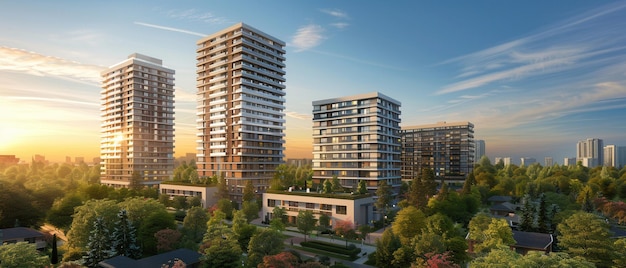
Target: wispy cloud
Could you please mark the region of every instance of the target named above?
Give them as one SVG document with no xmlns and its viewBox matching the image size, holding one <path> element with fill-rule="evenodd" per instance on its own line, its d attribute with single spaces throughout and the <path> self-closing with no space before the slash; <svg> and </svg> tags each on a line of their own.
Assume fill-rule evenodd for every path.
<svg viewBox="0 0 626 268">
<path fill-rule="evenodd" d="M 55 77 L 75 80 L 85 82 L 92 84 L 100 84 L 100 72 L 105 68 L 100 66 L 85 64 L 56 57 L 48 56 L 20 49 L 7 47 L 0 47 L 0 71 L 10 71 L 24 73 L 39 76 L 51 76 Z"/>
<path fill-rule="evenodd" d="M 433 113 L 435 117 L 450 121 L 459 120 L 472 120 L 481 131 L 495 131 L 499 133 L 508 129 L 529 135 L 528 130 L 539 131 L 550 129 L 552 134 L 559 133 L 558 120 L 564 118 L 586 118 L 590 112 L 623 111 L 626 107 L 626 36 L 622 33 L 626 25 L 626 1 L 607 5 L 553 25 L 529 35 L 472 53 L 444 61 L 437 66 L 456 67 L 458 74 L 453 81 L 439 88 L 435 93 L 441 101 L 438 105 L 422 108 L 423 113 Z"/>
<path fill-rule="evenodd" d="M 208 36 L 205 34 L 176 28 L 158 25 L 141 22 L 134 22 L 134 24 L 142 26 L 154 28 L 164 30 L 182 33 L 198 36 L 203 37 Z"/>
<path fill-rule="evenodd" d="M 197 100 L 197 97 L 195 93 L 191 92 L 189 92 L 183 88 L 179 86 L 174 86 L 175 91 L 174 91 L 176 102 L 194 102 L 194 104 Z"/>
<path fill-rule="evenodd" d="M 349 18 L 348 14 L 338 9 L 321 9 L 320 11 L 336 18 L 343 19 L 347 19 Z"/>
<path fill-rule="evenodd" d="M 286 111 L 285 114 L 288 117 L 303 120 L 310 120 L 312 119 L 311 115 L 307 114 L 300 113 L 291 111 Z"/>
<path fill-rule="evenodd" d="M 202 22 L 212 24 L 219 25 L 226 24 L 230 23 L 230 20 L 224 17 L 217 16 L 210 12 L 205 12 L 194 9 L 188 9 L 184 10 L 172 10 L 165 12 L 169 18 L 186 20 Z"/>
<path fill-rule="evenodd" d="M 337 23 L 331 23 L 330 25 L 338 29 L 344 29 L 348 27 L 350 25 L 347 23 L 343 22 L 339 22 Z"/>
<path fill-rule="evenodd" d="M 296 33 L 293 37 L 291 43 L 296 49 L 296 51 L 301 51 L 308 50 L 319 45 L 325 37 L 323 36 L 324 30 L 322 26 L 314 24 L 309 24 L 299 28 Z"/>
</svg>

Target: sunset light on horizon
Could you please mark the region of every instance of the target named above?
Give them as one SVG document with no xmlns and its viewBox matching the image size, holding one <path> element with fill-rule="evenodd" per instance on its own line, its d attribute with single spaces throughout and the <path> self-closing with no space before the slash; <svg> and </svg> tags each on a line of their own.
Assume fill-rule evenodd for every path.
<svg viewBox="0 0 626 268">
<path fill-rule="evenodd" d="M 0 55 L 0 155 L 14 155 L 27 162 L 35 155 L 44 155 L 50 162 L 64 162 L 66 157 L 84 157 L 87 163 L 100 156 L 100 72 L 136 53 L 160 59 L 165 67 L 174 69 L 175 157 L 196 153 L 196 40 L 239 22 L 244 22 L 286 42 L 285 158 L 312 158 L 312 101 L 378 91 L 401 102 L 401 127 L 442 122 L 472 122 L 475 126 L 475 138 L 486 141 L 488 157 L 537 158 L 552 157 L 561 164 L 564 157 L 575 157 L 577 141 L 589 138 L 602 138 L 605 144 L 626 145 L 626 34 L 626 1 L 535 1 L 513 2 L 481 1 L 446 3 L 419 1 L 385 2 L 381 1 L 237 2 L 208 1 L 96 2 L 58 1 L 42 2 L 26 1 L 2 1 L 0 14 Z"/>
</svg>

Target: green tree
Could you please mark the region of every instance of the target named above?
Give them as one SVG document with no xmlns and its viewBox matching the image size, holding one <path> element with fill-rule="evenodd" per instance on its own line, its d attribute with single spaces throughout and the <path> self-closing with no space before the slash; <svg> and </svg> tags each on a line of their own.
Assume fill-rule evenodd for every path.
<svg viewBox="0 0 626 268">
<path fill-rule="evenodd" d="M 43 255 L 37 250 L 35 245 L 27 242 L 19 242 L 12 244 L 6 244 L 0 245 L 0 259 L 1 261 L 0 266 L 8 268 L 35 267 L 46 267 L 51 263 L 48 257 Z"/>
<path fill-rule="evenodd" d="M 365 180 L 360 180 L 358 186 L 357 194 L 367 194 L 368 192 L 367 185 Z"/>
<path fill-rule="evenodd" d="M 280 232 L 284 232 L 286 228 L 285 223 L 286 225 L 286 219 L 287 215 L 286 213 L 286 209 L 281 207 L 276 206 L 273 209 L 272 215 L 273 214 L 271 221 L 270 219 L 270 227 Z"/>
<path fill-rule="evenodd" d="M 376 250 L 375 255 L 376 263 L 376 267 L 403 267 L 394 265 L 394 252 L 403 246 L 400 240 L 394 233 L 391 229 L 386 229 L 383 233 L 380 239 L 376 240 Z"/>
<path fill-rule="evenodd" d="M 250 222 L 255 219 L 259 218 L 259 206 L 257 202 L 255 201 L 245 201 L 242 206 L 242 210 L 244 213 L 248 222 Z"/>
<path fill-rule="evenodd" d="M 53 225 L 61 229 L 65 229 L 69 228 L 72 223 L 72 216 L 74 213 L 74 208 L 80 206 L 82 202 L 81 198 L 76 194 L 72 193 L 65 196 L 61 199 L 56 201 L 48 212 L 47 215 L 47 221 Z"/>
<path fill-rule="evenodd" d="M 377 198 L 375 204 L 374 204 L 377 209 L 381 212 L 380 217 L 381 215 L 381 220 L 383 220 L 383 226 L 385 225 L 384 221 L 386 217 L 387 213 L 387 209 L 390 204 L 392 200 L 392 192 L 391 188 L 387 183 L 385 180 L 380 181 L 380 182 L 376 191 Z"/>
<path fill-rule="evenodd" d="M 224 213 L 218 210 L 216 210 L 207 225 L 207 231 L 204 236 L 202 245 L 200 250 L 205 254 L 200 258 L 204 263 L 204 267 L 231 267 L 233 268 L 241 266 L 241 255 L 242 253 L 240 245 L 238 243 L 236 234 L 231 229 L 227 227 L 223 221 L 225 217 Z"/>
<path fill-rule="evenodd" d="M 505 219 L 501 219 L 491 218 L 485 214 L 480 213 L 471 220 L 469 224 L 470 233 L 469 234 L 469 239 L 475 241 L 474 252 L 487 252 L 502 245 L 507 246 L 515 244 L 515 240 L 513 238 L 512 231 Z"/>
<path fill-rule="evenodd" d="M 616 251 L 615 253 L 616 255 L 614 259 L 614 262 L 617 267 L 626 267 L 626 238 L 620 238 L 614 241 L 614 247 Z"/>
<path fill-rule="evenodd" d="M 333 192 L 332 182 L 330 180 L 326 179 L 323 184 L 323 192 L 327 194 L 329 194 Z"/>
<path fill-rule="evenodd" d="M 614 256 L 614 251 L 613 244 L 610 239 L 611 234 L 609 230 L 609 225 L 592 214 L 584 212 L 578 212 L 569 217 L 559 224 L 557 230 L 561 234 L 559 237 L 559 243 L 570 255 L 582 257 L 600 267 L 610 267 Z"/>
<path fill-rule="evenodd" d="M 93 223 L 93 228 L 90 232 L 89 236 L 89 240 L 87 246 L 87 255 L 83 257 L 85 265 L 89 267 L 98 267 L 99 262 L 114 256 L 111 250 L 111 238 L 108 229 L 105 225 L 103 217 L 97 217 Z"/>
<path fill-rule="evenodd" d="M 186 215 L 183 221 L 183 229 L 184 234 L 192 240 L 196 242 L 200 242 L 203 236 L 207 229 L 207 222 L 209 219 L 208 213 L 203 208 L 199 207 L 193 207 L 188 210 Z"/>
<path fill-rule="evenodd" d="M 176 249 L 180 242 L 182 235 L 178 230 L 167 229 L 163 229 L 158 231 L 154 235 L 156 242 L 156 248 L 158 253 L 167 252 Z"/>
<path fill-rule="evenodd" d="M 141 252 L 140 248 L 137 243 L 137 239 L 136 228 L 128 218 L 126 210 L 121 209 L 118 215 L 118 220 L 115 224 L 114 230 L 112 236 L 112 247 L 111 251 L 113 256 L 119 255 L 124 256 L 131 258 L 136 259 L 141 257 Z"/>
<path fill-rule="evenodd" d="M 283 251 L 284 247 L 284 242 L 281 234 L 273 229 L 265 229 L 251 238 L 248 247 L 248 257 L 246 261 L 246 267 L 256 267 L 263 262 L 263 257 L 268 256 L 275 255 Z"/>
<path fill-rule="evenodd" d="M 138 239 L 141 245 L 142 251 L 143 249 L 144 256 L 149 256 L 154 255 L 158 253 L 157 248 L 157 240 L 154 235 L 159 231 L 165 229 L 169 229 L 176 230 L 176 224 L 173 215 L 164 210 L 162 211 L 156 211 L 150 214 L 141 224 L 138 230 Z"/>
<path fill-rule="evenodd" d="M 120 209 L 114 200 L 90 200 L 81 206 L 76 207 L 76 211 L 73 217 L 72 225 L 67 233 L 69 248 L 74 248 L 80 251 L 86 251 L 87 245 L 89 241 L 89 234 L 97 217 L 101 217 L 105 223 L 113 223 L 117 218 L 117 214 Z M 107 230 L 112 230 L 112 227 L 108 227 Z"/>
<path fill-rule="evenodd" d="M 243 211 L 239 210 L 234 213 L 232 224 L 232 228 L 233 232 L 237 235 L 237 239 L 242 251 L 247 252 L 247 248 L 250 240 L 253 235 L 258 231 L 255 225 L 249 224 Z"/>
<path fill-rule="evenodd" d="M 340 183 L 339 179 L 336 175 L 332 177 L 331 185 L 333 193 L 334 192 L 344 192 L 343 186 Z"/>
<path fill-rule="evenodd" d="M 51 252 L 50 261 L 53 265 L 57 264 L 59 261 L 59 257 L 57 245 L 57 238 L 56 234 L 53 234 L 52 241 L 52 248 Z M 0 258 L 1 260 L 1 256 Z"/>
<path fill-rule="evenodd" d="M 402 209 L 398 212 L 392 225 L 393 232 L 397 235 L 403 245 L 405 244 L 409 244 L 411 240 L 421 232 L 425 224 L 426 218 L 424 213 L 413 206 L 409 206 Z"/>
<path fill-rule="evenodd" d="M 233 215 L 233 209 L 234 211 L 233 202 L 229 199 L 222 198 L 224 199 L 219 199 L 217 203 L 217 208 L 221 211 L 225 213 L 226 217 L 226 219 L 232 219 Z"/>
<path fill-rule="evenodd" d="M 302 210 L 298 212 L 297 221 L 297 228 L 304 234 L 304 238 L 306 242 L 307 235 L 315 228 L 316 220 L 311 210 Z"/>
<path fill-rule="evenodd" d="M 243 202 L 251 202 L 255 200 L 256 198 L 256 196 L 254 186 L 252 182 L 252 180 L 246 180 L 245 186 L 243 190 L 243 196 L 242 198 Z"/>
<path fill-rule="evenodd" d="M 218 179 L 217 191 L 216 194 L 219 200 L 220 199 L 229 199 L 230 197 L 230 195 L 226 179 L 221 174 Z"/>
</svg>

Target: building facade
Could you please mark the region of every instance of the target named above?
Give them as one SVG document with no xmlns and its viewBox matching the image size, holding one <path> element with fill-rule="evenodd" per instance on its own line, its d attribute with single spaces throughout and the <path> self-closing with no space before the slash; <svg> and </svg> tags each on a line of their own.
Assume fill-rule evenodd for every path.
<svg viewBox="0 0 626 268">
<path fill-rule="evenodd" d="M 283 162 L 284 148 L 285 57 L 284 42 L 246 24 L 239 23 L 201 39 L 197 43 L 197 162 L 199 176 L 224 176 L 227 180 L 233 199 L 240 202 L 245 180 L 252 180 L 258 192 L 266 189 L 276 167 Z"/>
<path fill-rule="evenodd" d="M 302 192 L 268 193 L 263 193 L 263 200 L 262 217 L 263 221 L 268 222 L 273 218 L 273 208 L 278 207 L 285 208 L 290 223 L 296 223 L 296 221 L 299 211 L 308 210 L 312 211 L 313 214 L 318 220 L 320 215 L 325 214 L 329 216 L 331 221 L 330 223 L 332 227 L 339 221 L 349 221 L 353 223 L 356 229 L 358 225 L 366 224 L 370 224 L 375 220 L 379 220 L 375 218 L 374 209 L 374 197 L 367 195 L 353 198 L 348 194 L 335 194 L 337 197 L 319 195 Z"/>
<path fill-rule="evenodd" d="M 564 160 L 563 165 L 566 166 L 575 166 L 577 163 L 576 158 L 572 157 L 565 157 Z"/>
<path fill-rule="evenodd" d="M 170 200 L 173 200 L 176 196 L 191 197 L 196 197 L 200 198 L 201 204 L 203 208 L 207 209 L 218 203 L 217 191 L 218 191 L 216 186 L 197 185 L 185 183 L 173 182 L 164 182 L 159 185 L 159 192 L 160 194 L 169 196 Z"/>
<path fill-rule="evenodd" d="M 410 180 L 419 176 L 423 168 L 429 168 L 433 170 L 436 177 L 441 178 L 447 181 L 464 181 L 467 176 L 473 170 L 475 150 L 474 145 L 474 125 L 469 122 L 456 122 L 450 123 L 444 122 L 440 122 L 435 124 L 403 127 L 401 132 L 402 148 L 402 180 Z"/>
<path fill-rule="evenodd" d="M 393 189 L 401 186 L 400 165 L 400 144 L 399 140 L 400 122 L 400 102 L 377 92 L 363 94 L 323 100 L 313 101 L 313 182 L 319 184 L 337 175 L 342 186 L 346 188 L 355 188 L 361 180 L 365 180 L 368 190 L 373 192 L 377 189 L 379 182 L 385 180 Z"/>
<path fill-rule="evenodd" d="M 583 166 L 591 168 L 603 165 L 604 164 L 603 155 L 604 155 L 603 148 L 604 148 L 602 139 L 592 138 L 588 138 L 588 139 L 577 142 L 577 155 L 576 160 L 582 162 Z"/>
<path fill-rule="evenodd" d="M 135 53 L 129 56 L 126 60 L 114 65 L 102 72 L 101 111 L 101 183 L 117 187 L 130 187 L 134 185 L 155 185 L 172 177 L 174 164 L 174 70 L 162 66 L 162 60 Z"/>
</svg>

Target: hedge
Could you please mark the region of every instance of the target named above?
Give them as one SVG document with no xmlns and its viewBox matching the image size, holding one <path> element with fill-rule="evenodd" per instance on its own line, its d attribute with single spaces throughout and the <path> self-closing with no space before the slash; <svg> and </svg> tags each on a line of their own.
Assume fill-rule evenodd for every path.
<svg viewBox="0 0 626 268">
<path fill-rule="evenodd" d="M 344 246 L 332 243 L 321 241 L 308 241 L 306 242 L 300 242 L 301 246 L 313 248 L 330 252 L 346 255 L 351 257 L 355 257 L 357 255 L 361 252 L 360 248 L 356 247 L 352 249 L 345 248 Z"/>
</svg>

